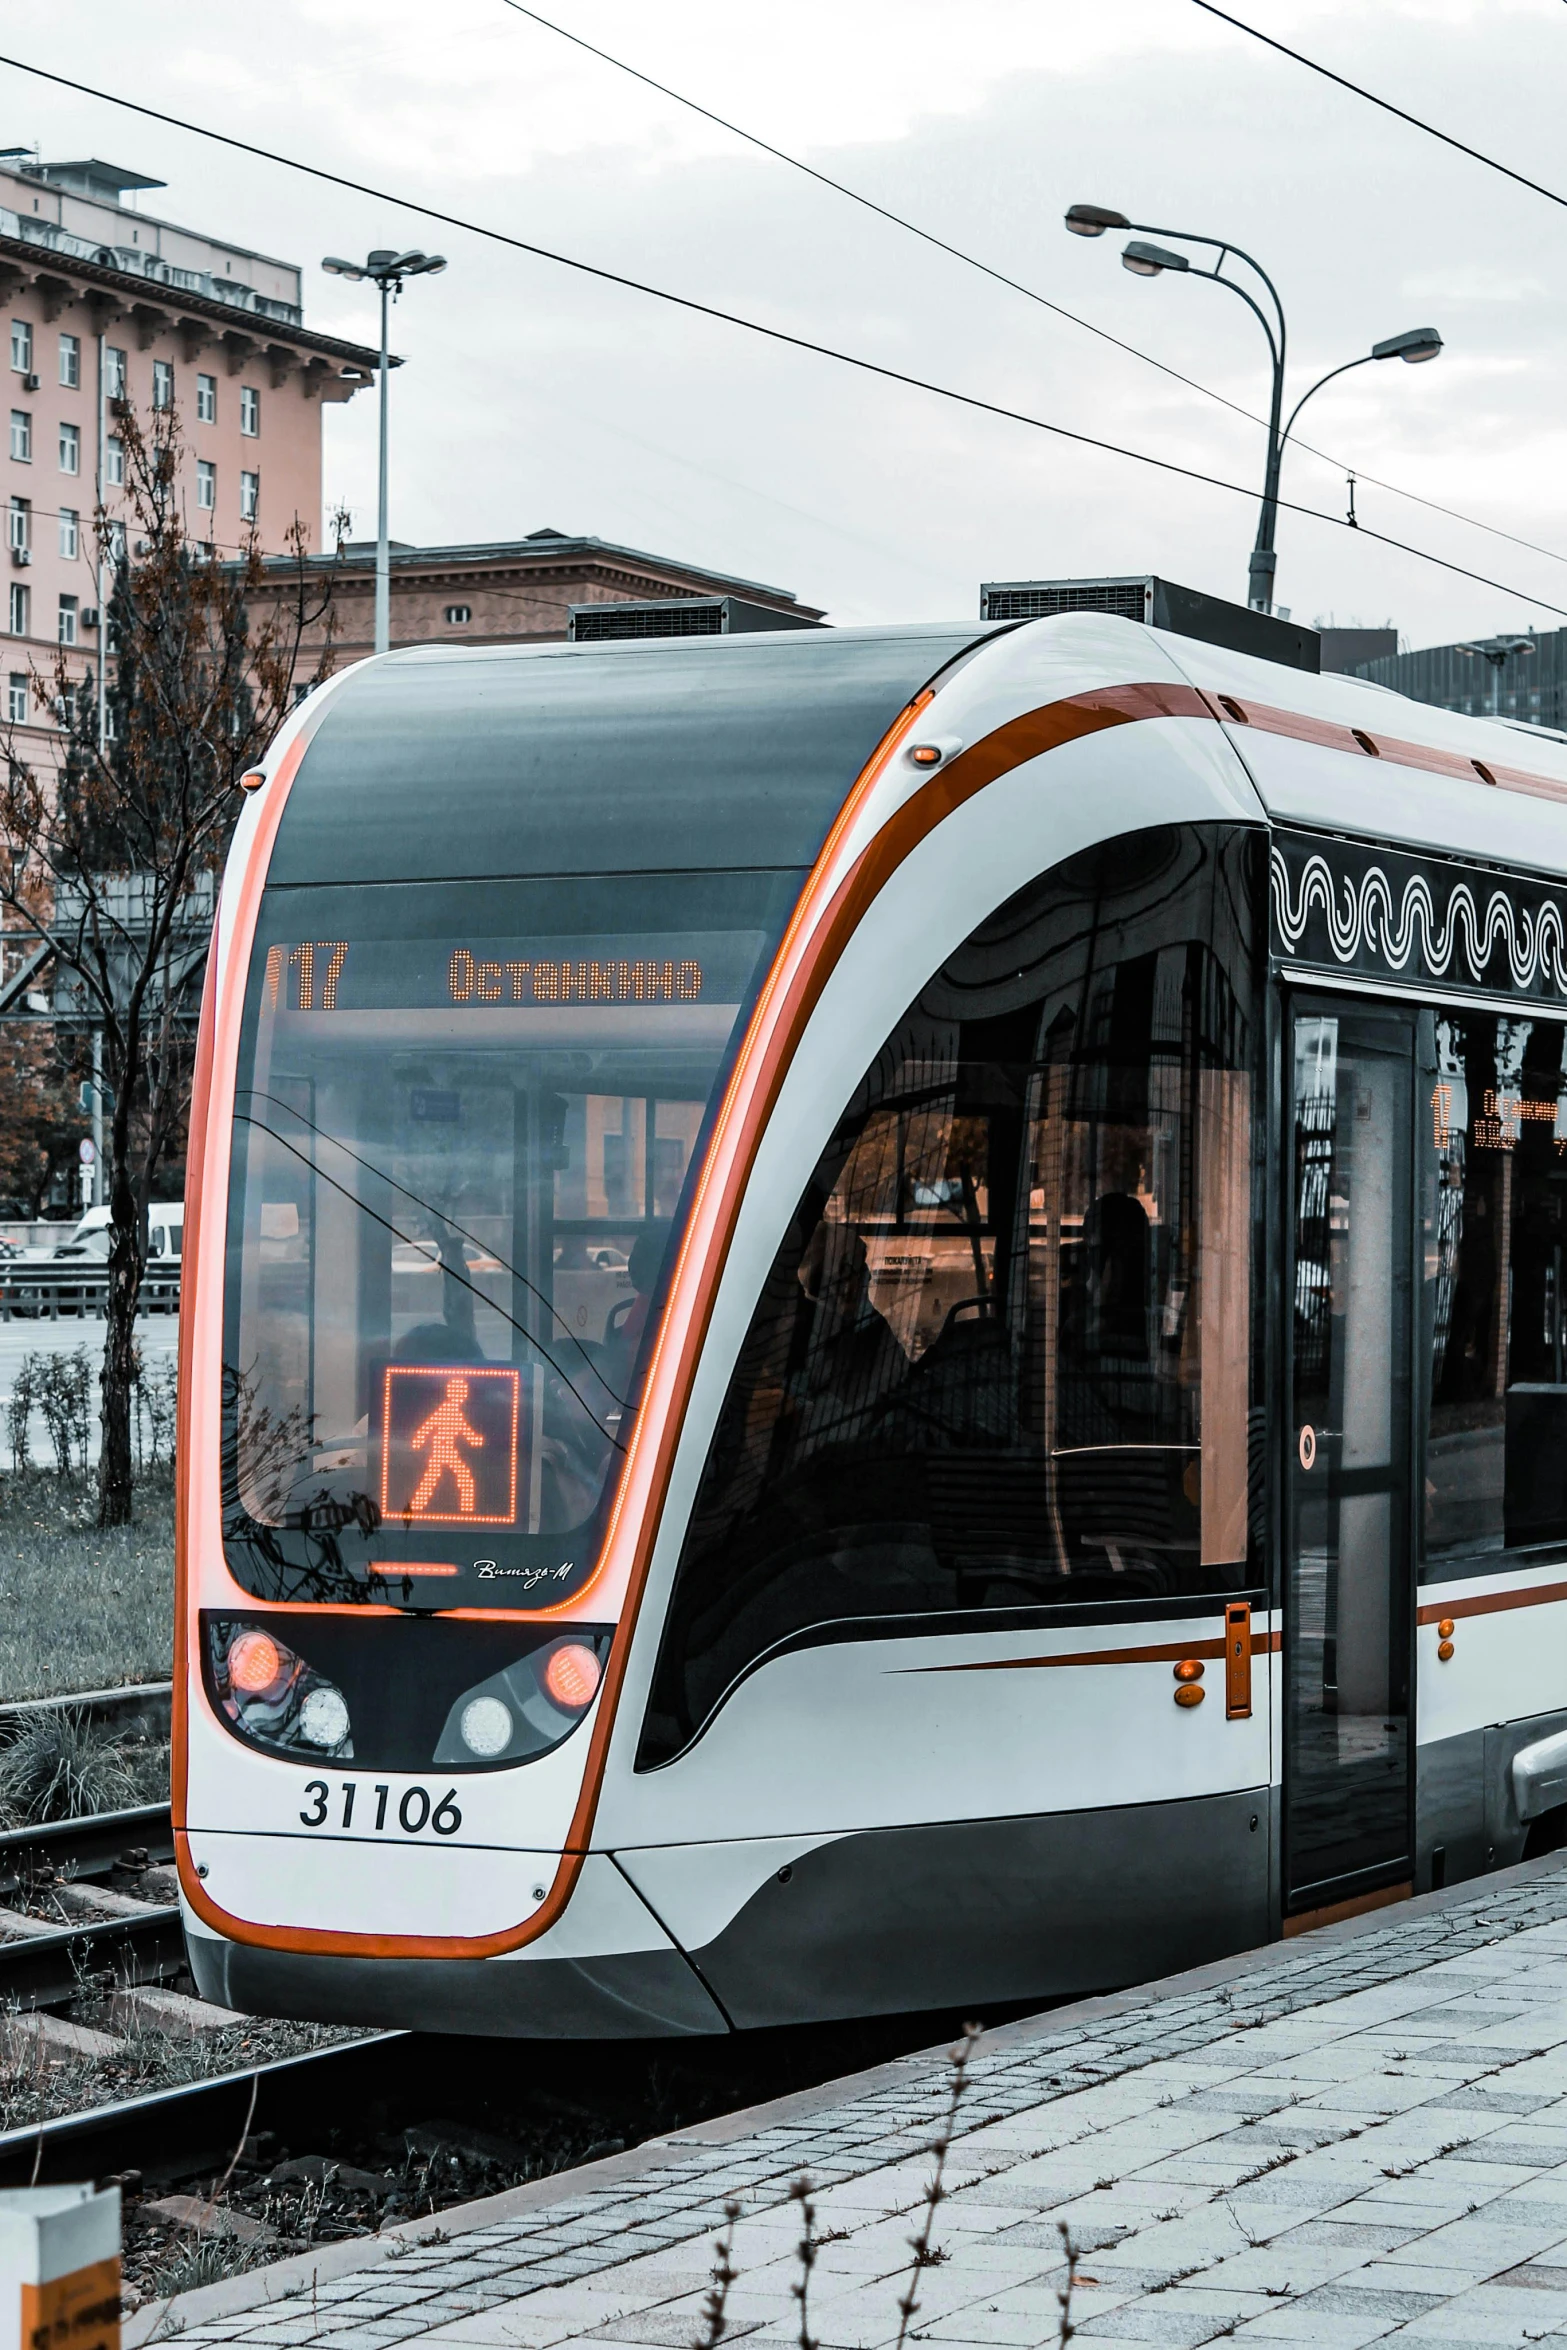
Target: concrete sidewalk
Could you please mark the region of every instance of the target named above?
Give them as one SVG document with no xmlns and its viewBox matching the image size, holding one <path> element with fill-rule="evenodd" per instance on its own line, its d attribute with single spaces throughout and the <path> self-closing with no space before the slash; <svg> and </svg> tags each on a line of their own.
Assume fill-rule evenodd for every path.
<svg viewBox="0 0 1567 2350">
<path fill-rule="evenodd" d="M 1083 2255 L 1070 2318 L 1083 2339 L 1192 2349 L 1221 2335 L 1350 2349 L 1390 2335 L 1445 2347 L 1567 2341 L 1567 1854 L 1189 1974 L 1006 2027 L 980 2042 L 960 2116 L 910 2338 L 946 2344 L 1036 2345 L 1059 2340 L 1063 2222 Z M 827 2346 L 892 2344 L 951 2069 L 936 2049 L 367 2241 L 334 2246 L 140 2313 L 125 2329 L 126 2348 L 177 2329 L 180 2345 L 320 2345 L 322 2350 L 387 2350 L 400 2343 L 545 2350 L 582 2341 L 678 2346 L 696 2342 L 726 2196 L 740 2201 L 726 2339 L 798 2341 L 795 2178 L 810 2175 L 825 2243 L 810 2285 L 810 2332 Z"/>
</svg>

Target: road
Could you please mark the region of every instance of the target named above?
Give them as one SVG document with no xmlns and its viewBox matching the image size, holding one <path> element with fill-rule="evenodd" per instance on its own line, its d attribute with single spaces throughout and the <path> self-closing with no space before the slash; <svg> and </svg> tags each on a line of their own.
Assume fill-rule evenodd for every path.
<svg viewBox="0 0 1567 2350">
<path fill-rule="evenodd" d="M 27 1353 L 70 1354 L 77 1346 L 85 1346 L 96 1371 L 103 1347 L 105 1323 L 91 1316 L 0 1322 L 0 1415 L 9 1405 L 17 1370 Z M 145 1364 L 172 1362 L 178 1345 L 178 1316 L 161 1313 L 138 1317 L 137 1338 Z M 42 1416 L 35 1409 L 30 1428 L 30 1456 L 36 1465 L 54 1466 L 54 1457 Z M 89 1448 L 89 1461 L 98 1459 L 99 1441 L 95 1412 Z M 4 1457 L 9 1465 L 9 1442 L 4 1443 Z"/>
</svg>

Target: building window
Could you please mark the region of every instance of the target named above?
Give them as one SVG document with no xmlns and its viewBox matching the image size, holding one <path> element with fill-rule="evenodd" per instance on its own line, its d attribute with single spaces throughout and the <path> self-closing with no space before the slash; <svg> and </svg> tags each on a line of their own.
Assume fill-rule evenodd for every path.
<svg viewBox="0 0 1567 2350">
<path fill-rule="evenodd" d="M 248 437 L 258 437 L 260 429 L 260 394 L 258 389 L 245 385 L 240 392 L 240 422 L 242 434 Z"/>
<path fill-rule="evenodd" d="M 174 405 L 174 370 L 171 361 L 155 360 L 153 364 L 153 381 L 152 404 L 155 411 L 170 411 Z"/>
<path fill-rule="evenodd" d="M 108 345 L 105 350 L 105 391 L 108 398 L 121 399 L 126 398 L 128 380 L 125 350 Z"/>
<path fill-rule="evenodd" d="M 462 626 L 468 624 L 471 619 L 471 607 L 465 603 L 446 606 L 444 613 L 446 624 L 453 626 Z"/>
<path fill-rule="evenodd" d="M 9 674 L 7 694 L 7 718 L 12 725 L 25 724 L 28 719 L 28 679 L 26 673 L 14 673 Z"/>
<path fill-rule="evenodd" d="M 61 422 L 59 429 L 59 467 L 62 473 L 74 476 L 80 474 L 80 429 L 76 424 Z"/>
<path fill-rule="evenodd" d="M 213 512 L 216 502 L 216 467 L 214 463 L 206 460 L 197 460 L 197 504 L 199 509 Z"/>
<path fill-rule="evenodd" d="M 8 527 L 8 545 L 14 553 L 27 553 L 30 549 L 30 522 L 31 516 L 30 501 L 14 496 L 9 502 Z"/>
<path fill-rule="evenodd" d="M 33 368 L 33 328 L 29 321 L 12 319 L 10 330 L 11 367 L 13 371 L 29 375 Z"/>
<path fill-rule="evenodd" d="M 240 511 L 242 521 L 254 522 L 257 518 L 259 495 L 259 473 L 252 471 L 242 471 L 240 478 Z"/>
<path fill-rule="evenodd" d="M 74 646 L 78 640 L 78 600 L 76 596 L 62 594 L 59 600 L 58 623 L 58 641 L 61 646 Z"/>
<path fill-rule="evenodd" d="M 81 340 L 73 334 L 61 333 L 59 340 L 59 381 L 64 388 L 80 388 Z"/>
<path fill-rule="evenodd" d="M 122 520 L 108 522 L 105 529 L 105 550 L 109 563 L 120 567 L 126 562 L 127 550 L 126 526 Z"/>
<path fill-rule="evenodd" d="M 106 439 L 104 447 L 104 479 L 107 486 L 123 486 L 125 475 L 123 442 L 116 436 L 111 436 Z"/>
<path fill-rule="evenodd" d="M 203 423 L 215 423 L 217 416 L 217 378 L 211 374 L 199 373 L 197 380 L 197 420 Z"/>
<path fill-rule="evenodd" d="M 80 545 L 79 514 L 75 509 L 63 508 L 59 510 L 59 553 L 62 559 L 73 561 L 77 559 Z"/>
<path fill-rule="evenodd" d="M 32 454 L 32 424 L 31 415 L 24 411 L 12 410 L 10 416 L 10 454 L 13 461 L 30 462 Z"/>
<path fill-rule="evenodd" d="M 27 637 L 30 625 L 30 590 L 24 583 L 14 581 L 10 584 L 9 599 L 9 629 L 12 636 Z"/>
</svg>

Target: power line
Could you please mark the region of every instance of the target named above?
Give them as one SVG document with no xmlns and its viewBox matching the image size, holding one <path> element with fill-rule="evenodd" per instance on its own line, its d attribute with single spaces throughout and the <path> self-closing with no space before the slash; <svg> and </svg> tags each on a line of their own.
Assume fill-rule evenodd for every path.
<svg viewBox="0 0 1567 2350">
<path fill-rule="evenodd" d="M 1558 206 L 1567 209 L 1566 197 L 1375 93 L 1216 5 L 1214 0 L 1193 0 L 1193 5 L 1369 103 Z"/>
<path fill-rule="evenodd" d="M 1247 421 L 1260 425 L 1265 421 L 1236 402 L 1051 299 L 1003 271 L 689 97 L 516 0 L 503 0 L 503 5 L 812 180 L 1014 292 L 1224 406 Z"/>
<path fill-rule="evenodd" d="M 2 53 L 1 65 L 265 161 L 542 260 L 786 347 L 830 360 L 877 379 L 920 391 L 975 412 L 1022 425 L 1078 447 L 1091 449 L 1256 503 L 1256 489 L 1149 452 L 1072 429 L 816 340 L 554 250 L 406 196 L 402 196 Z M 1360 523 L 1355 534 L 1566 619 L 1567 608 Z M 1278 508 L 1345 531 L 1351 527 L 1343 518 L 1279 497 Z"/>
<path fill-rule="evenodd" d="M 1250 409 L 1069 309 L 976 256 L 627 62 L 518 0 L 502 0 L 506 7 L 767 155 L 1018 294 L 1265 430 L 1266 421 Z M 1567 563 L 1566 555 L 1358 469 L 1355 478 L 1453 520 L 1560 563 Z M 1293 445 L 1342 471 L 1351 470 L 1339 459 L 1296 436 Z"/>
</svg>

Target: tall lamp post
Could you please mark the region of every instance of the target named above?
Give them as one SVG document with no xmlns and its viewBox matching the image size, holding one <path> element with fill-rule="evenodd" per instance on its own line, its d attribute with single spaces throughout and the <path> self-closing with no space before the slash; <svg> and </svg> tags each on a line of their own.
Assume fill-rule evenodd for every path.
<svg viewBox="0 0 1567 2350">
<path fill-rule="evenodd" d="M 1484 658 L 1492 667 L 1491 715 L 1499 718 L 1503 673 L 1511 659 L 1531 656 L 1535 650 L 1535 640 L 1529 636 L 1514 634 L 1500 634 L 1490 638 L 1462 643 L 1455 648 L 1463 656 Z"/>
<path fill-rule="evenodd" d="M 1112 229 L 1139 231 L 1122 251 L 1123 266 L 1137 276 L 1156 277 L 1167 271 L 1202 277 L 1237 294 L 1259 320 L 1267 340 L 1273 369 L 1264 486 L 1256 538 L 1249 562 L 1248 602 L 1255 610 L 1271 612 L 1276 569 L 1275 535 L 1280 474 L 1285 447 L 1303 407 L 1325 384 L 1355 367 L 1394 358 L 1413 365 L 1437 357 L 1444 345 L 1435 328 L 1410 330 L 1373 345 L 1371 351 L 1329 370 L 1306 390 L 1282 424 L 1287 338 L 1285 316 L 1276 287 L 1258 262 L 1231 241 L 1137 224 L 1115 210 L 1089 204 L 1073 204 L 1064 217 L 1069 232 L 1093 239 Z M 1149 236 L 1170 236 L 1207 249 L 1216 256 L 1212 268 L 1197 268 L 1188 254 L 1144 241 Z M 1266 293 L 1268 309 L 1235 277 L 1223 275 L 1225 261 L 1232 256 L 1252 271 Z"/>
<path fill-rule="evenodd" d="M 374 648 L 377 655 L 389 651 L 390 635 L 388 490 L 389 378 L 389 302 L 400 294 L 406 278 L 443 271 L 446 259 L 414 250 L 373 249 L 362 265 L 336 257 L 323 258 L 323 270 L 353 281 L 369 280 L 378 286 L 380 295 L 379 437 L 378 530 L 375 591 Z"/>
</svg>

